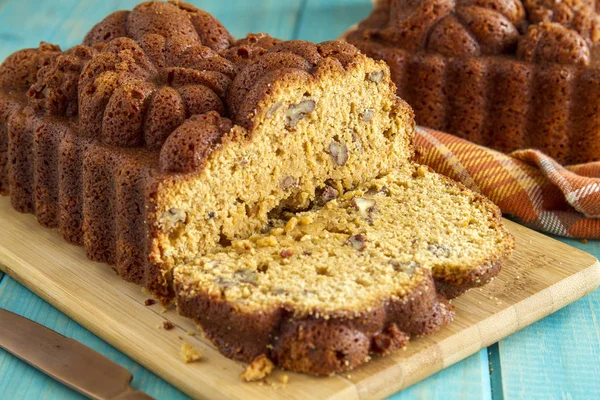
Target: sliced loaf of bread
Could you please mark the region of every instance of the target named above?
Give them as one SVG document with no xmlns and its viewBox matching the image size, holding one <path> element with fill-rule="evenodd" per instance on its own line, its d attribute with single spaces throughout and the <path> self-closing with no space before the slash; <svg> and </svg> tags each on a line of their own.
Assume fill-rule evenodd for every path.
<svg viewBox="0 0 600 400">
<path fill-rule="evenodd" d="M 229 357 L 249 361 L 264 354 L 282 368 L 316 374 L 328 374 L 352 369 L 368 360 L 372 354 L 384 354 L 406 345 L 410 336 L 430 333 L 451 320 L 453 313 L 446 303 L 444 294 L 482 284 L 493 277 L 514 246 L 513 238 L 503 226 L 497 207 L 483 197 L 421 166 L 409 165 L 344 193 L 340 188 L 325 186 L 320 191 L 322 206 L 275 221 L 267 232 L 236 241 L 190 263 L 176 267 L 174 277 L 177 305 L 180 313 L 195 320 L 222 352 Z M 445 289 L 438 293 L 435 281 Z"/>
</svg>

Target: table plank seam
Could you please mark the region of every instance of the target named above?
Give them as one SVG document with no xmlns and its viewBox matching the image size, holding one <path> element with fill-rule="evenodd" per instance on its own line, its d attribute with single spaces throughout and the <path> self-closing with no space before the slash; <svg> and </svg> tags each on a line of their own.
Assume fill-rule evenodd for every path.
<svg viewBox="0 0 600 400">
<path fill-rule="evenodd" d="M 500 359 L 500 354 L 498 342 L 494 344 L 488 347 L 489 372 L 490 376 L 490 388 L 492 400 L 500 400 L 504 399 L 503 391 L 502 378 L 502 373 Z"/>
</svg>

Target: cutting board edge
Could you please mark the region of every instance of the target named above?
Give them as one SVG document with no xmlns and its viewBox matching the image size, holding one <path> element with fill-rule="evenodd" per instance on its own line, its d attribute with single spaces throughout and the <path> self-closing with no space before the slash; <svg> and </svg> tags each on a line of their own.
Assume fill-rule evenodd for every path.
<svg viewBox="0 0 600 400">
<path fill-rule="evenodd" d="M 596 257 L 589 255 L 596 261 L 587 268 L 559 281 L 534 295 L 526 298 L 522 301 L 509 307 L 501 312 L 507 315 L 513 315 L 511 323 L 515 327 L 501 333 L 497 336 L 487 340 L 479 335 L 479 345 L 475 351 L 471 347 L 456 358 L 456 353 L 452 353 L 452 362 L 446 362 L 449 358 L 442 356 L 444 352 L 443 347 L 450 342 L 456 342 L 462 336 L 468 336 L 465 329 L 458 334 L 459 338 L 455 335 L 433 345 L 438 356 L 433 367 L 424 376 L 420 376 L 416 379 L 408 379 L 402 378 L 402 384 L 390 387 L 389 382 L 397 381 L 398 377 L 391 374 L 393 367 L 381 371 L 360 382 L 355 383 L 360 399 L 384 399 L 421 381 L 448 367 L 457 363 L 485 348 L 513 334 L 584 297 L 600 287 L 600 262 Z M 551 306 L 540 313 L 536 313 L 535 318 L 520 320 L 516 307 L 529 302 L 533 302 L 549 293 L 555 300 Z M 586 287 L 574 297 L 560 295 L 571 290 L 571 284 L 577 285 L 577 281 L 581 279 L 580 274 Z M 483 327 L 492 324 L 493 320 L 497 318 L 499 314 L 494 314 L 477 324 L 480 334 Z M 559 286 L 565 287 L 558 294 L 555 289 Z M 374 383 L 379 385 L 369 387 Z"/>
</svg>

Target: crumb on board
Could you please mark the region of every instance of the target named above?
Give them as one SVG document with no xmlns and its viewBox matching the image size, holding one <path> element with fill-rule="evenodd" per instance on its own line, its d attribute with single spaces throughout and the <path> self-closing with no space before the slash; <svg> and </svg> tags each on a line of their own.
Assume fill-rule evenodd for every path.
<svg viewBox="0 0 600 400">
<path fill-rule="evenodd" d="M 242 380 L 247 382 L 260 380 L 264 378 L 270 374 L 274 368 L 274 364 L 263 353 L 254 359 L 248 366 L 241 376 Z"/>
<path fill-rule="evenodd" d="M 196 332 L 190 331 L 186 331 L 186 335 L 191 336 L 196 336 Z"/>
<path fill-rule="evenodd" d="M 289 380 L 289 376 L 286 374 L 283 375 L 279 377 L 279 381 L 283 384 L 287 384 Z"/>
<path fill-rule="evenodd" d="M 174 324 L 170 321 L 166 320 L 168 321 L 163 321 L 162 327 L 166 330 L 170 330 L 174 328 Z"/>
<path fill-rule="evenodd" d="M 185 363 L 189 363 L 197 361 L 201 359 L 202 357 L 202 351 L 201 351 L 186 343 L 181 344 L 181 355 Z"/>
<path fill-rule="evenodd" d="M 146 306 L 150 306 L 155 304 L 156 302 L 157 301 L 151 298 L 149 298 L 145 300 L 144 305 Z"/>
</svg>

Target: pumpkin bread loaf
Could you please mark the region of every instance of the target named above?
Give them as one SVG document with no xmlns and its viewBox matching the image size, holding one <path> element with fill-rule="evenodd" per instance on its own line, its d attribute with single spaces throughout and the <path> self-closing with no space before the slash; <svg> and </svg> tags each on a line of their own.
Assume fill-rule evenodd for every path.
<svg viewBox="0 0 600 400">
<path fill-rule="evenodd" d="M 246 360 L 269 357 L 283 368 L 326 375 L 356 367 L 373 354 L 386 354 L 405 345 L 410 336 L 429 333 L 453 319 L 446 300 L 492 279 L 512 247 L 512 238 L 501 225 L 499 210 L 482 197 L 411 162 L 414 125 L 412 109 L 398 97 L 386 63 L 371 59 L 346 42 L 281 41 L 260 33 L 236 41 L 213 16 L 179 1 L 141 3 L 131 11 L 116 11 L 95 26 L 80 45 L 64 51 L 48 43 L 12 54 L 0 67 L 0 193 L 10 196 L 14 209 L 35 214 L 41 225 L 57 229 L 68 242 L 84 246 L 90 259 L 111 264 L 124 279 L 141 284 L 166 304 L 176 298 L 179 312 L 196 320 L 226 356 Z"/>
<path fill-rule="evenodd" d="M 412 110 L 396 96 L 386 63 L 368 58 L 345 42 L 328 42 L 317 45 L 301 41 L 282 42 L 263 35 L 252 35 L 236 43 L 217 20 L 200 10 L 180 2 L 152 2 L 139 4 L 133 11 L 114 12 L 90 31 L 81 45 L 65 51 L 43 42 L 38 49 L 19 50 L 0 66 L 0 192 L 10 195 L 14 209 L 35 214 L 42 225 L 58 229 L 67 242 L 83 245 L 90 259 L 112 264 L 124 279 L 142 284 L 165 302 L 171 298 L 170 283 L 172 266 L 192 259 L 218 244 L 246 237 L 266 227 L 270 211 L 306 209 L 314 200 L 316 191 L 328 181 L 347 189 L 385 173 L 411 159 Z"/>
<path fill-rule="evenodd" d="M 513 240 L 502 224 L 498 208 L 488 200 L 422 166 L 410 165 L 344 193 L 330 186 L 324 188 L 319 199 L 323 204 L 309 211 L 294 214 L 289 219 L 274 221 L 271 229 L 211 252 L 175 269 L 174 280 L 178 309 L 181 314 L 196 320 L 206 335 L 228 357 L 249 361 L 264 354 L 282 368 L 318 374 L 346 371 L 363 363 L 373 354 L 386 354 L 405 345 L 411 336 L 430 333 L 451 320 L 453 313 L 444 301 L 444 294 L 485 283 L 493 277 L 514 246 Z M 435 281 L 452 290 L 436 292 Z"/>
<path fill-rule="evenodd" d="M 347 40 L 373 58 L 384 60 L 389 64 L 400 96 L 414 108 L 417 123 L 454 134 L 478 143 L 506 152 L 521 148 L 537 148 L 563 163 L 577 163 L 600 160 L 600 18 L 597 1 L 589 0 L 378 0 L 372 14 L 347 36 Z"/>
</svg>

